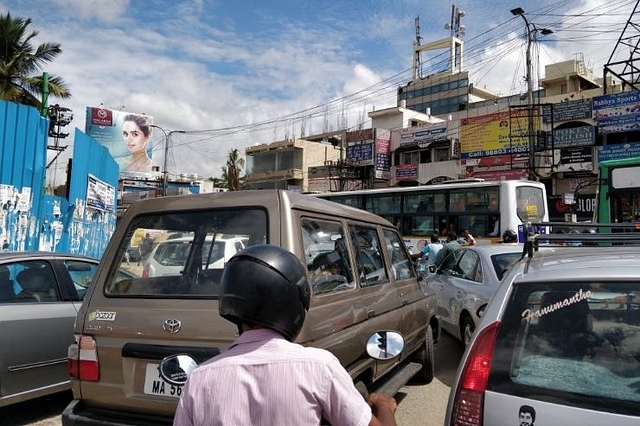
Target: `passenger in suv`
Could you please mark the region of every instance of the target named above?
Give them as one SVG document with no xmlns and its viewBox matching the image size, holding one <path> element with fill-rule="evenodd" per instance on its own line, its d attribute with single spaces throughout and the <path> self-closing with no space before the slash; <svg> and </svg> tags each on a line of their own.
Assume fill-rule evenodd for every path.
<svg viewBox="0 0 640 426">
<path fill-rule="evenodd" d="M 615 247 L 559 247 L 535 252 L 515 265 L 505 277 L 486 310 L 470 345 L 464 355 L 451 391 L 445 425 L 487 425 L 504 426 L 517 424 L 519 415 L 527 416 L 537 424 L 550 425 L 606 425 L 627 426 L 640 424 L 640 268 L 640 246 L 622 246 L 620 234 L 614 234 Z M 556 235 L 543 237 L 554 241 L 563 238 L 574 240 L 576 235 Z M 587 236 L 590 242 L 604 236 Z"/>
</svg>

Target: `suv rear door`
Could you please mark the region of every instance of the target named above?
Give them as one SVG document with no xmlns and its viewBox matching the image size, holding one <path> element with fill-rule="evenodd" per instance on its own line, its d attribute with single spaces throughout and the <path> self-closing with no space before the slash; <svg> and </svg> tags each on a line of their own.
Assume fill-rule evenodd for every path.
<svg viewBox="0 0 640 426">
<path fill-rule="evenodd" d="M 612 282 L 590 282 L 582 280 L 574 282 L 531 282 L 515 284 L 501 321 L 494 350 L 485 401 L 484 423 L 499 426 L 517 424 L 520 416 L 533 416 L 536 424 L 552 425 L 587 424 L 638 425 L 640 397 L 640 288 L 637 282 L 622 281 Z"/>
</svg>

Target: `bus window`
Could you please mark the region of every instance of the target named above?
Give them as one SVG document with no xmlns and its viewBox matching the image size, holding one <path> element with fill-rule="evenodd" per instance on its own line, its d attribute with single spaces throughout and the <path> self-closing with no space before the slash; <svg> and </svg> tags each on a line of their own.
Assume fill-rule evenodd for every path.
<svg viewBox="0 0 640 426">
<path fill-rule="evenodd" d="M 401 203 L 401 196 L 398 194 L 369 194 L 366 198 L 366 205 L 365 210 L 369 211 L 389 219 L 389 217 L 400 213 Z"/>
<path fill-rule="evenodd" d="M 447 211 L 446 194 L 447 193 L 441 192 L 437 192 L 433 194 L 434 198 L 434 212 L 437 213 L 444 213 Z"/>
</svg>

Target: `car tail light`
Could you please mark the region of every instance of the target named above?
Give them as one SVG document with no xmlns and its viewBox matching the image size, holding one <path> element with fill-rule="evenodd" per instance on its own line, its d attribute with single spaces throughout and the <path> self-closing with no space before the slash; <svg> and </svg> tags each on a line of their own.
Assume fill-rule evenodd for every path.
<svg viewBox="0 0 640 426">
<path fill-rule="evenodd" d="M 495 322 L 481 331 L 474 341 L 461 374 L 455 394 L 451 416 L 450 426 L 481 426 L 483 422 L 483 412 L 484 396 L 487 386 L 495 343 L 500 323 Z"/>
<path fill-rule="evenodd" d="M 149 266 L 147 265 L 146 264 L 143 268 L 141 276 L 143 278 L 149 278 Z"/>
<path fill-rule="evenodd" d="M 99 369 L 96 345 L 95 340 L 90 336 L 84 336 L 82 335 L 77 338 L 77 343 L 70 345 L 68 352 L 68 370 L 71 377 L 76 379 L 90 381 L 97 381 L 99 378 Z"/>
</svg>

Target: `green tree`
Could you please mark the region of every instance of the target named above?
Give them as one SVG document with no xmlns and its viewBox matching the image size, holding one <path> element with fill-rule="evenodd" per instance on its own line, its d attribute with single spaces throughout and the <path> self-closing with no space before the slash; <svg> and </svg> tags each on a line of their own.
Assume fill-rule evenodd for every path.
<svg viewBox="0 0 640 426">
<path fill-rule="evenodd" d="M 43 67 L 61 53 L 60 43 L 43 43 L 34 48 L 31 41 L 38 35 L 38 31 L 29 31 L 28 27 L 32 23 L 31 19 L 12 18 L 8 12 L 6 15 L 0 15 L 0 99 L 11 101 L 40 108 L 41 102 L 40 98 L 43 92 L 43 75 L 33 75 L 39 71 L 44 71 Z M 71 95 L 65 83 L 59 76 L 49 76 L 49 94 L 61 98 L 69 98 Z"/>
<path fill-rule="evenodd" d="M 239 150 L 235 148 L 229 151 L 227 160 L 225 165 L 222 169 L 223 174 L 222 179 L 227 182 L 227 186 L 230 191 L 236 191 L 241 189 L 241 183 L 240 172 L 245 164 L 245 160 L 240 155 Z"/>
</svg>

